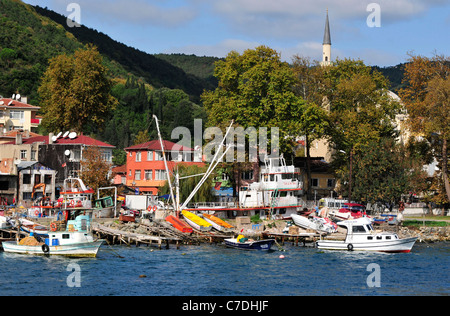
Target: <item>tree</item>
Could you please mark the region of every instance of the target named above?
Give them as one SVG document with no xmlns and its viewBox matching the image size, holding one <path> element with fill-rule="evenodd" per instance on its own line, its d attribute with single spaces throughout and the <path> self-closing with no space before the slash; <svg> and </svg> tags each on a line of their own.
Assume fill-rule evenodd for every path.
<svg viewBox="0 0 450 316">
<path fill-rule="evenodd" d="M 107 75 L 107 69 L 102 63 L 102 58 L 95 47 L 89 46 L 85 49 L 79 49 L 72 55 L 63 54 L 51 59 L 50 64 L 44 75 L 41 85 L 38 90 L 41 100 L 41 109 L 43 113 L 43 120 L 42 124 L 51 132 L 55 132 L 72 129 L 81 133 L 84 127 L 90 123 L 101 127 L 104 123 L 106 114 L 114 108 L 117 102 L 110 94 L 112 84 Z"/>
<path fill-rule="evenodd" d="M 303 104 L 301 98 L 297 97 L 293 91 L 295 80 L 294 74 L 288 64 L 280 60 L 280 54 L 267 46 L 260 46 L 254 49 L 248 49 L 241 55 L 234 51 L 230 52 L 225 59 L 217 62 L 214 75 L 219 80 L 218 87 L 213 91 L 204 92 L 201 97 L 208 115 L 208 125 L 225 128 L 233 118 L 236 124 L 244 128 L 253 127 L 257 129 L 261 127 L 280 127 L 280 144 L 285 146 L 284 136 L 289 134 L 289 128 L 291 124 L 293 111 Z"/>
<path fill-rule="evenodd" d="M 360 60 L 356 61 L 349 59 L 339 60 L 324 69 L 324 94 L 329 104 L 329 125 L 327 136 L 335 150 L 333 163 L 338 177 L 342 183 L 347 183 L 346 187 L 349 199 L 352 199 L 353 173 L 354 161 L 368 149 L 371 144 L 379 144 L 382 138 L 396 138 L 395 127 L 392 123 L 400 109 L 400 104 L 388 96 L 387 89 L 389 85 L 387 80 L 379 71 L 374 71 Z"/>
<path fill-rule="evenodd" d="M 400 91 L 400 95 L 406 106 L 409 116 L 408 120 L 410 128 L 414 135 L 419 135 L 427 139 L 433 147 L 433 156 L 439 162 L 440 172 L 440 180 L 435 182 L 440 183 L 437 188 L 442 187 L 436 191 L 442 190 L 446 194 L 437 194 L 434 201 L 440 203 L 448 203 L 450 200 L 450 189 L 448 163 L 448 156 L 450 137 L 450 126 L 449 122 L 450 114 L 450 57 L 442 55 L 436 55 L 431 58 L 412 55 L 405 67 L 404 88 Z"/>
<path fill-rule="evenodd" d="M 293 130 L 297 131 L 298 135 L 304 135 L 305 139 L 307 174 L 307 193 L 311 195 L 311 162 L 310 149 L 313 141 L 320 139 L 324 136 L 329 124 L 328 119 L 328 114 L 322 105 L 323 103 L 323 94 L 321 93 L 323 89 L 323 70 L 318 61 L 311 62 L 309 58 L 298 56 L 293 57 L 293 70 L 296 77 L 296 83 L 294 87 L 295 93 L 303 99 L 305 103 L 303 107 L 298 107 L 296 112 L 292 114 L 295 117 Z"/>
<path fill-rule="evenodd" d="M 102 157 L 102 153 L 101 149 L 97 146 L 88 146 L 83 152 L 83 158 L 80 163 L 81 167 L 80 177 L 87 186 L 91 187 L 96 193 L 98 188 L 103 187 L 110 186 L 110 180 L 108 177 L 111 166 L 110 163 L 105 161 Z"/>
</svg>

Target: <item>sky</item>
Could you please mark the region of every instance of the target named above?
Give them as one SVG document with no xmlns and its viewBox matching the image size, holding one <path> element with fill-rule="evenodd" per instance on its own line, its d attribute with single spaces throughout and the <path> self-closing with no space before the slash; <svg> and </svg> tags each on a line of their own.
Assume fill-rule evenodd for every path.
<svg viewBox="0 0 450 316">
<path fill-rule="evenodd" d="M 435 53 L 449 56 L 450 50 L 450 0 L 265 0 L 44 0 L 24 0 L 25 3 L 45 7 L 59 13 L 79 20 L 83 25 L 106 34 L 115 40 L 150 54 L 165 53 L 180 53 L 207 56 L 224 57 L 232 50 L 240 52 L 264 45 L 276 50 L 284 61 L 291 62 L 294 55 L 305 56 L 319 61 L 322 57 L 322 44 L 327 8 L 330 22 L 332 49 L 332 59 L 343 58 L 362 59 L 367 65 L 392 66 L 408 61 L 408 54 L 431 56 Z"/>
</svg>

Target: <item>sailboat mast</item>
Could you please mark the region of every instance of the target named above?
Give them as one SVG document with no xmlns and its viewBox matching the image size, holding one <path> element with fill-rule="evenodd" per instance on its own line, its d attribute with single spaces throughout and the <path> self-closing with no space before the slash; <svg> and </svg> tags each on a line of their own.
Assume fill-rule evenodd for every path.
<svg viewBox="0 0 450 316">
<path fill-rule="evenodd" d="M 176 199 L 174 198 L 173 189 L 170 176 L 170 171 L 169 173 L 166 157 L 162 139 L 159 127 L 158 119 L 156 115 L 153 115 L 154 120 L 155 119 L 158 135 L 161 148 L 165 167 L 167 176 L 167 180 L 169 185 L 170 192 L 170 196 L 172 200 L 174 208 L 174 211 L 176 212 L 178 211 L 178 207 Z"/>
</svg>

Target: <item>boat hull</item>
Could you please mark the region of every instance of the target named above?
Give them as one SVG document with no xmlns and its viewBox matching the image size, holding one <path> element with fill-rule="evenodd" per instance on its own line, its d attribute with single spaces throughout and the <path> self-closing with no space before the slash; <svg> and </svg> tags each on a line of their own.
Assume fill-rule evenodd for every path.
<svg viewBox="0 0 450 316">
<path fill-rule="evenodd" d="M 229 239 L 224 239 L 225 245 L 228 247 L 245 250 L 260 250 L 267 251 L 271 250 L 271 247 L 275 241 L 274 239 L 269 239 L 254 241 L 238 242 L 236 238 L 231 238 Z"/>
<path fill-rule="evenodd" d="M 19 245 L 15 241 L 5 242 L 2 243 L 4 251 L 10 253 L 26 254 L 37 255 L 50 255 L 72 257 L 96 257 L 103 240 L 97 240 L 99 241 L 92 242 L 80 243 L 63 245 L 53 246 L 47 246 L 48 252 L 44 252 L 44 245 L 33 246 Z"/>
<path fill-rule="evenodd" d="M 389 241 L 353 242 L 342 241 L 324 240 L 317 241 L 317 246 L 319 249 L 338 250 L 368 251 L 384 252 L 395 253 L 406 253 L 410 252 L 416 241 L 418 237 L 410 237 L 412 238 L 407 238 Z"/>
<path fill-rule="evenodd" d="M 223 221 L 219 218 L 212 215 L 207 214 L 203 214 L 203 219 L 205 220 L 213 226 L 213 228 L 219 231 L 224 232 L 230 232 L 233 230 L 233 226 Z"/>
<path fill-rule="evenodd" d="M 182 214 L 186 222 L 192 227 L 197 230 L 207 232 L 205 231 L 209 231 L 212 229 L 212 225 L 196 215 L 190 212 L 184 211 L 182 211 Z"/>
</svg>

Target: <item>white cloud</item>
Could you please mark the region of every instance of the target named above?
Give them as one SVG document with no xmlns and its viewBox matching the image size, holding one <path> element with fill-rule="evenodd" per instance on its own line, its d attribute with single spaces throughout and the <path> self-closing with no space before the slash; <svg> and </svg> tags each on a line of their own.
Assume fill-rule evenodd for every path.
<svg viewBox="0 0 450 316">
<path fill-rule="evenodd" d="M 178 27 L 190 22 L 196 18 L 197 14 L 196 10 L 188 5 L 174 6 L 165 6 L 162 1 L 136 0 L 79 0 L 75 1 L 80 5 L 82 15 L 87 14 L 92 15 L 105 22 L 114 24 L 124 22 L 128 24 L 135 24 L 143 26 L 149 25 L 153 26 L 174 27 Z M 59 8 L 74 1 L 61 0 L 54 0 Z"/>
<path fill-rule="evenodd" d="M 373 2 L 380 4 L 382 23 L 387 24 L 394 23 L 414 18 L 425 13 L 429 8 L 449 3 L 445 0 L 342 0 L 338 1 L 324 0 L 307 0 L 303 1 L 293 0 L 212 0 L 214 12 L 222 18 L 232 28 L 246 35 L 266 37 L 288 38 L 294 35 L 304 40 L 316 39 L 318 34 L 322 32 L 326 9 L 329 10 L 331 23 L 336 26 L 350 22 L 359 21 L 365 24 L 367 17 L 371 12 L 367 12 L 367 5 Z"/>
</svg>

